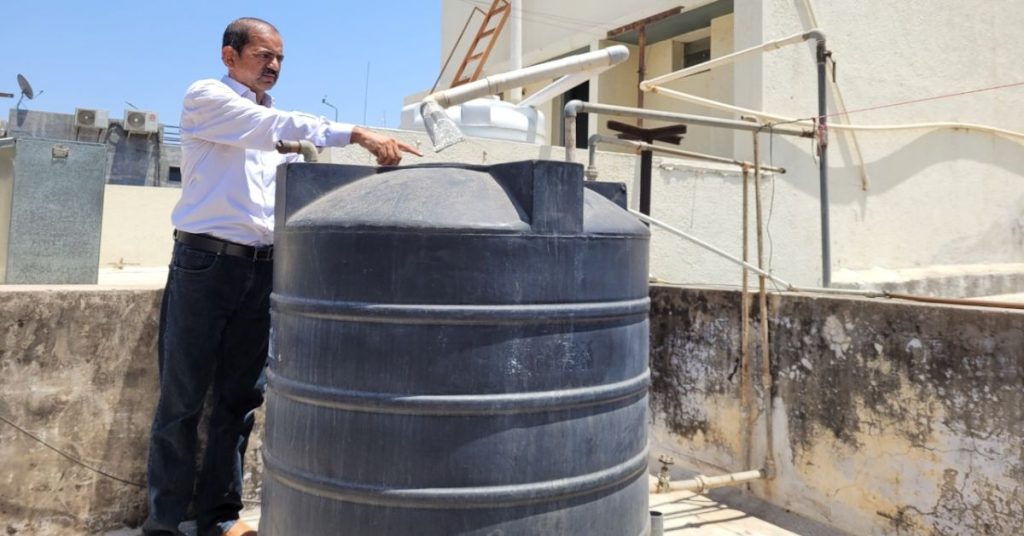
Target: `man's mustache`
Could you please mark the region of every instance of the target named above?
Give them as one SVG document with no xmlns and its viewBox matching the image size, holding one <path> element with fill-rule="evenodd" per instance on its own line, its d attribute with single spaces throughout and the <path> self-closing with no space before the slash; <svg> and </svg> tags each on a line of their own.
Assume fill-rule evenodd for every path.
<svg viewBox="0 0 1024 536">
<path fill-rule="evenodd" d="M 270 69 L 264 69 L 262 73 L 262 76 L 266 76 L 268 75 L 273 76 L 276 78 L 278 76 L 278 72 L 276 70 Z"/>
</svg>

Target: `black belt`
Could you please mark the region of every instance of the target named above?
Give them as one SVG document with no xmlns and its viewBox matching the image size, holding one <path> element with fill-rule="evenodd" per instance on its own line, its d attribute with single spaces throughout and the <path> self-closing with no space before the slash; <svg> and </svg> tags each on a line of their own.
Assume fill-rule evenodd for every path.
<svg viewBox="0 0 1024 536">
<path fill-rule="evenodd" d="M 198 250 L 219 254 L 245 258 L 255 261 L 270 261 L 273 257 L 273 246 L 251 246 L 239 244 L 203 234 L 195 234 L 175 229 L 173 238 L 178 242 Z"/>
</svg>

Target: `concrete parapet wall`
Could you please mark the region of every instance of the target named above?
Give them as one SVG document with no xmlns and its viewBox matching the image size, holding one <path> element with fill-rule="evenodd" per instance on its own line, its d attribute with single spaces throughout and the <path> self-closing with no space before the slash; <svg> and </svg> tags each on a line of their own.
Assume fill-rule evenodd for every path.
<svg viewBox="0 0 1024 536">
<path fill-rule="evenodd" d="M 918 534 L 922 535 L 1017 534 L 1024 522 L 1024 313 L 1007 310 L 944 306 L 940 307 L 876 300 L 798 295 L 772 295 L 768 303 L 772 380 L 772 452 L 777 478 L 751 487 L 758 496 L 785 508 L 855 534 Z M 653 288 L 651 360 L 652 364 L 655 452 L 673 452 L 686 468 L 710 474 L 763 467 L 767 442 L 756 294 L 752 302 L 750 333 L 751 404 L 741 403 L 740 292 L 672 287 Z"/>
<path fill-rule="evenodd" d="M 91 534 L 123 526 L 139 526 L 145 515 L 145 466 L 149 429 L 159 390 L 157 376 L 157 329 L 161 289 L 112 290 L 100 287 L 0 287 L 0 417 L 11 422 L 0 422 L 0 531 L 9 535 Z M 261 443 L 261 428 L 253 438 L 247 474 L 247 499 L 258 499 L 261 470 L 255 452 Z M 47 447 L 44 442 L 82 463 L 77 463 Z M 38 440 L 16 429 L 11 423 L 34 435 Z"/>
<path fill-rule="evenodd" d="M 993 309 L 931 306 L 874 300 L 774 294 L 769 301 L 772 366 L 775 481 L 752 486 L 757 495 L 790 510 L 856 534 L 1013 534 L 1024 522 L 1024 313 Z M 156 345 L 160 290 L 89 287 L 0 287 L 0 416 L 70 456 L 72 461 L 3 421 L 0 430 L 0 529 L 12 535 L 85 534 L 140 523 L 145 513 L 145 457 L 150 418 L 157 398 Z M 652 361 L 655 453 L 674 453 L 682 466 L 708 474 L 762 466 L 766 450 L 755 299 L 751 320 L 752 426 L 747 426 L 740 395 L 739 292 L 661 286 L 652 288 Z M 261 429 L 256 428 L 247 468 L 247 499 L 259 499 Z"/>
</svg>

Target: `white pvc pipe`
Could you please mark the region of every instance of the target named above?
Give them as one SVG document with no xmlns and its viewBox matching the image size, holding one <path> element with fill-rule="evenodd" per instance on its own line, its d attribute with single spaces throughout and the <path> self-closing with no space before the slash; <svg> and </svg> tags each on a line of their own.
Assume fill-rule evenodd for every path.
<svg viewBox="0 0 1024 536">
<path fill-rule="evenodd" d="M 670 482 L 670 491 L 693 491 L 697 493 L 702 493 L 707 490 L 722 487 L 736 485 L 765 478 L 765 473 L 761 470 L 752 470 L 748 471 L 740 472 L 716 476 L 710 476 L 699 475 L 692 479 Z"/>
<path fill-rule="evenodd" d="M 510 66 L 512 71 L 518 70 L 522 68 L 522 0 L 510 0 L 511 6 L 510 34 Z M 517 87 L 510 90 L 510 101 L 514 103 L 519 103 L 522 99 L 522 87 Z"/>
<path fill-rule="evenodd" d="M 710 489 L 745 483 L 751 481 L 767 478 L 767 473 L 762 469 L 711 476 L 699 475 L 691 479 L 668 482 L 668 489 L 659 489 L 659 480 L 657 476 L 648 474 L 649 493 L 663 493 L 675 491 L 692 491 L 700 493 Z"/>
<path fill-rule="evenodd" d="M 629 58 L 629 50 L 623 45 L 616 45 L 607 48 L 543 63 L 515 71 L 497 74 L 466 84 L 438 92 L 426 97 L 423 101 L 433 101 L 443 107 L 447 107 L 474 99 L 496 94 L 506 90 L 572 73 L 589 73 L 593 76 Z"/>
<path fill-rule="evenodd" d="M 576 142 L 575 121 L 578 113 L 590 113 L 658 120 L 673 123 L 690 124 L 750 131 L 765 130 L 769 126 L 758 123 L 713 117 L 610 105 L 589 103 L 578 100 L 573 100 L 566 103 L 563 113 L 563 117 L 565 132 L 565 160 L 570 163 L 575 161 Z M 814 130 L 799 130 L 782 127 L 773 129 L 772 133 L 805 137 L 810 137 L 814 135 Z"/>
<path fill-rule="evenodd" d="M 638 153 L 642 150 L 646 150 L 707 161 L 734 165 L 740 167 L 748 166 L 752 168 L 753 163 L 728 158 L 689 151 L 642 142 L 595 134 L 589 138 L 588 178 L 592 179 L 597 177 L 589 175 L 591 167 L 595 167 L 596 151 L 596 145 L 600 143 L 616 145 L 633 148 Z M 761 166 L 761 170 L 777 173 L 785 173 L 786 169 L 779 167 Z"/>
<path fill-rule="evenodd" d="M 730 64 L 743 57 L 756 53 L 773 50 L 804 41 L 811 38 L 816 38 L 820 33 L 816 30 L 806 31 L 773 41 L 768 42 L 707 61 L 699 64 L 657 77 L 640 83 L 640 89 L 646 92 L 657 86 L 723 65 Z"/>
<path fill-rule="evenodd" d="M 532 83 L 575 73 L 587 73 L 594 76 L 629 58 L 629 50 L 623 45 L 617 45 L 607 48 L 547 62 L 518 70 L 494 75 L 466 84 L 431 94 L 421 101 L 420 110 L 428 134 L 436 151 L 440 151 L 465 139 L 458 127 L 444 112 L 444 108 Z"/>
<path fill-rule="evenodd" d="M 594 75 L 590 73 L 576 73 L 574 74 L 566 75 L 562 77 L 523 100 L 518 105 L 522 107 L 531 106 L 535 107 L 544 104 L 568 90 L 584 82 Z"/>
<path fill-rule="evenodd" d="M 844 123 L 830 122 L 828 128 L 838 130 L 867 131 L 902 130 L 931 129 L 955 129 L 974 130 L 1024 140 L 1024 132 L 1009 130 L 991 126 L 968 123 L 950 122 L 919 123 L 896 125 L 860 125 Z M 814 123 L 809 120 L 804 120 L 773 114 L 763 111 L 744 108 L 682 92 L 661 87 L 651 87 L 648 91 L 711 108 L 751 116 L 774 123 L 786 123 L 787 125 L 810 126 Z"/>
</svg>

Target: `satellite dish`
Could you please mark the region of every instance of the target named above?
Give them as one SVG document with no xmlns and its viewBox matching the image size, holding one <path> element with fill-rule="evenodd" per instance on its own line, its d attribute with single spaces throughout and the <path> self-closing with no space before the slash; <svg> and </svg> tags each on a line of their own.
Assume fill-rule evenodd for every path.
<svg viewBox="0 0 1024 536">
<path fill-rule="evenodd" d="M 17 74 L 17 80 L 23 96 L 31 100 L 36 96 L 32 87 L 28 81 L 22 74 Z"/>
</svg>

